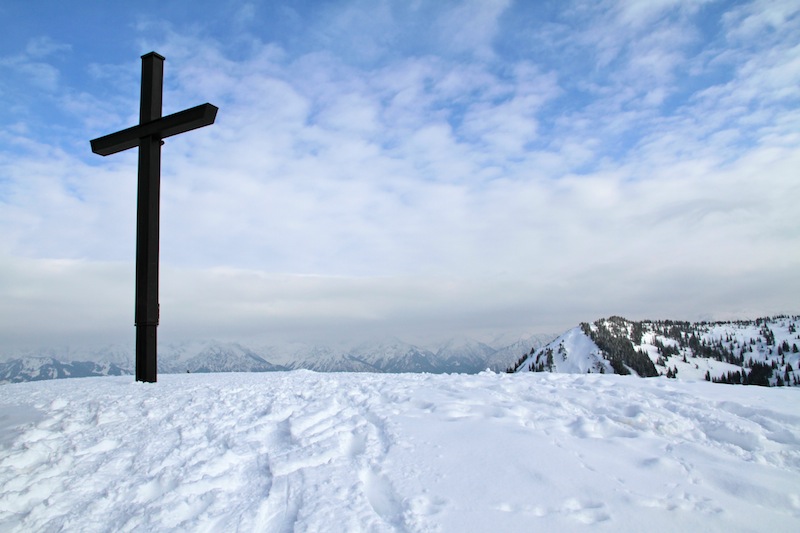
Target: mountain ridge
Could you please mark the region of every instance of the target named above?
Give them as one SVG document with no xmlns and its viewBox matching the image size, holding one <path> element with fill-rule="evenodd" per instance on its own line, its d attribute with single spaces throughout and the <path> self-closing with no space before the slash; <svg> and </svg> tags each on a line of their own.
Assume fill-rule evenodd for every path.
<svg viewBox="0 0 800 533">
<path fill-rule="evenodd" d="M 238 342 L 198 341 L 166 344 L 159 349 L 159 373 L 212 372 L 265 372 L 304 369 L 320 372 L 362 372 L 395 373 L 411 372 L 475 374 L 488 368 L 496 372 L 617 373 L 644 377 L 663 376 L 670 378 L 764 385 L 800 385 L 800 316 L 778 315 L 750 320 L 692 322 L 676 320 L 630 320 L 616 316 L 583 323 L 559 335 L 529 335 L 507 345 L 495 346 L 467 337 L 456 337 L 429 347 L 423 347 L 393 338 L 347 346 L 297 343 L 283 346 L 250 347 Z M 74 377 L 133 374 L 135 354 L 131 348 L 110 345 L 107 349 L 84 352 L 67 348 L 42 349 L 39 355 L 32 351 L 0 363 L 0 383 Z M 83 352 L 92 360 L 79 360 Z"/>
<path fill-rule="evenodd" d="M 284 346 L 249 347 L 242 343 L 211 340 L 167 343 L 159 347 L 158 362 L 159 374 L 207 372 L 266 372 L 305 369 L 320 372 L 362 372 L 395 373 L 413 372 L 474 374 L 489 368 L 494 371 L 502 371 L 513 362 L 512 351 L 506 346 L 495 348 L 474 339 L 462 337 L 448 340 L 431 348 L 422 347 L 396 338 L 391 338 L 345 346 L 296 343 Z M 92 377 L 106 375 L 134 374 L 135 358 L 133 349 L 115 345 L 107 347 L 108 361 L 104 355 L 104 350 L 91 350 L 84 352 L 92 361 L 81 361 L 81 352 L 66 347 L 41 349 L 38 356 L 35 351 L 27 351 L 20 357 L 15 357 L 0 363 L 0 383 L 6 383 L 65 377 Z M 530 335 L 514 344 L 522 343 L 528 348 L 541 345 L 556 335 Z"/>
<path fill-rule="evenodd" d="M 506 372 L 604 373 L 631 374 L 643 377 L 663 376 L 681 379 L 701 379 L 722 383 L 770 386 L 800 386 L 800 316 L 778 315 L 750 320 L 707 322 L 694 322 L 667 320 L 652 320 L 634 321 L 616 316 L 578 325 L 548 343 L 521 356 Z"/>
</svg>

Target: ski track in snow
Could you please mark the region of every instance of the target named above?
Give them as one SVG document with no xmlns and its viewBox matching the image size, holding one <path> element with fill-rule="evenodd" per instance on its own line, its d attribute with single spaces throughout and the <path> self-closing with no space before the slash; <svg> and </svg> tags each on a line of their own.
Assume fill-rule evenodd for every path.
<svg viewBox="0 0 800 533">
<path fill-rule="evenodd" d="M 134 383 L 130 377 L 76 379 L 0 386 L 0 531 L 265 531 L 368 531 L 372 532 L 529 531 L 796 531 L 800 530 L 800 420 L 797 389 L 771 389 L 602 375 L 519 374 L 439 375 L 322 374 L 298 372 L 261 374 L 162 375 L 158 384 Z"/>
</svg>

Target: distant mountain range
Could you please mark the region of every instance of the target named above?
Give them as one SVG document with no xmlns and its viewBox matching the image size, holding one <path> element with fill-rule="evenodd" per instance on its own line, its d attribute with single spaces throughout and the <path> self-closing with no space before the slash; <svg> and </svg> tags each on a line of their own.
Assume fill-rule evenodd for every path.
<svg viewBox="0 0 800 533">
<path fill-rule="evenodd" d="M 82 377 L 132 374 L 129 366 L 119 366 L 113 363 L 105 362 L 78 361 L 66 362 L 60 361 L 51 357 L 23 357 L 0 363 L 0 383 L 10 383 L 76 377 Z"/>
<path fill-rule="evenodd" d="M 213 372 L 263 372 L 305 369 L 322 372 L 380 372 L 476 373 L 488 368 L 497 372 L 616 373 L 648 377 L 661 375 L 671 378 L 773 386 L 800 386 L 800 316 L 777 316 L 752 320 L 722 322 L 632 321 L 618 316 L 581 324 L 560 335 L 531 335 L 510 343 L 506 341 L 494 346 L 467 338 L 452 339 L 432 348 L 420 347 L 394 338 L 351 346 L 297 344 L 285 346 L 250 347 L 234 342 L 201 341 L 167 344 L 159 347 L 158 373 Z M 134 370 L 134 348 L 113 346 L 90 352 L 66 349 L 50 349 L 19 354 L 0 364 L 0 383 L 31 381 L 56 378 L 132 374 Z"/>
<path fill-rule="evenodd" d="M 509 367 L 508 372 L 608 373 L 631 374 L 646 377 L 663 375 L 669 378 L 713 381 L 724 383 L 770 386 L 800 386 L 800 316 L 778 316 L 753 320 L 721 322 L 631 321 L 618 316 L 582 324 L 543 346 L 533 348 Z"/>
<path fill-rule="evenodd" d="M 488 368 L 494 371 L 503 371 L 517 359 L 520 353 L 527 353 L 553 339 L 556 335 L 532 335 L 523 337 L 509 345 L 491 346 L 469 338 L 451 339 L 433 348 L 424 348 L 394 338 L 351 346 L 338 346 L 295 344 L 286 346 L 249 347 L 236 342 L 197 341 L 159 345 L 158 373 L 213 372 L 263 372 L 305 369 L 322 372 L 369 372 L 392 373 L 415 372 L 442 373 L 476 373 Z M 0 363 L 0 383 L 32 381 L 57 378 L 133 374 L 135 366 L 135 355 L 132 347 L 111 346 L 100 350 L 84 351 L 67 348 L 51 348 L 17 354 Z"/>
</svg>

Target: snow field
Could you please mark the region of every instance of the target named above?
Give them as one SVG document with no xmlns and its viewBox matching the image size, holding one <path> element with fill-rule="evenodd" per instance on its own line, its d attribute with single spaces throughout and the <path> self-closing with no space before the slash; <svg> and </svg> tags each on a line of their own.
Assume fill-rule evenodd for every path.
<svg viewBox="0 0 800 533">
<path fill-rule="evenodd" d="M 157 384 L 136 384 L 130 376 L 49 381 L 0 386 L 0 531 L 444 531 L 800 531 L 800 416 L 797 411 L 799 389 L 749 387 L 608 375 L 524 374 L 437 375 L 423 374 L 321 374 L 299 370 L 287 373 L 162 375 Z"/>
</svg>

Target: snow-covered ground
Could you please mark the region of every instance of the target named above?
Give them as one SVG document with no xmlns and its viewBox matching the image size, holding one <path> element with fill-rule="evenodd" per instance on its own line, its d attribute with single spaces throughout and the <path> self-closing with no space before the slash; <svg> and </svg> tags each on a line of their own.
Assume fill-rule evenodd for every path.
<svg viewBox="0 0 800 533">
<path fill-rule="evenodd" d="M 800 389 L 750 387 L 609 375 L 525 374 L 434 375 L 330 374 L 297 371 L 285 373 L 161 375 L 157 384 L 136 384 L 130 376 L 60 380 L 0 386 L 0 531 L 343 531 L 726 531 L 800 531 Z"/>
</svg>

